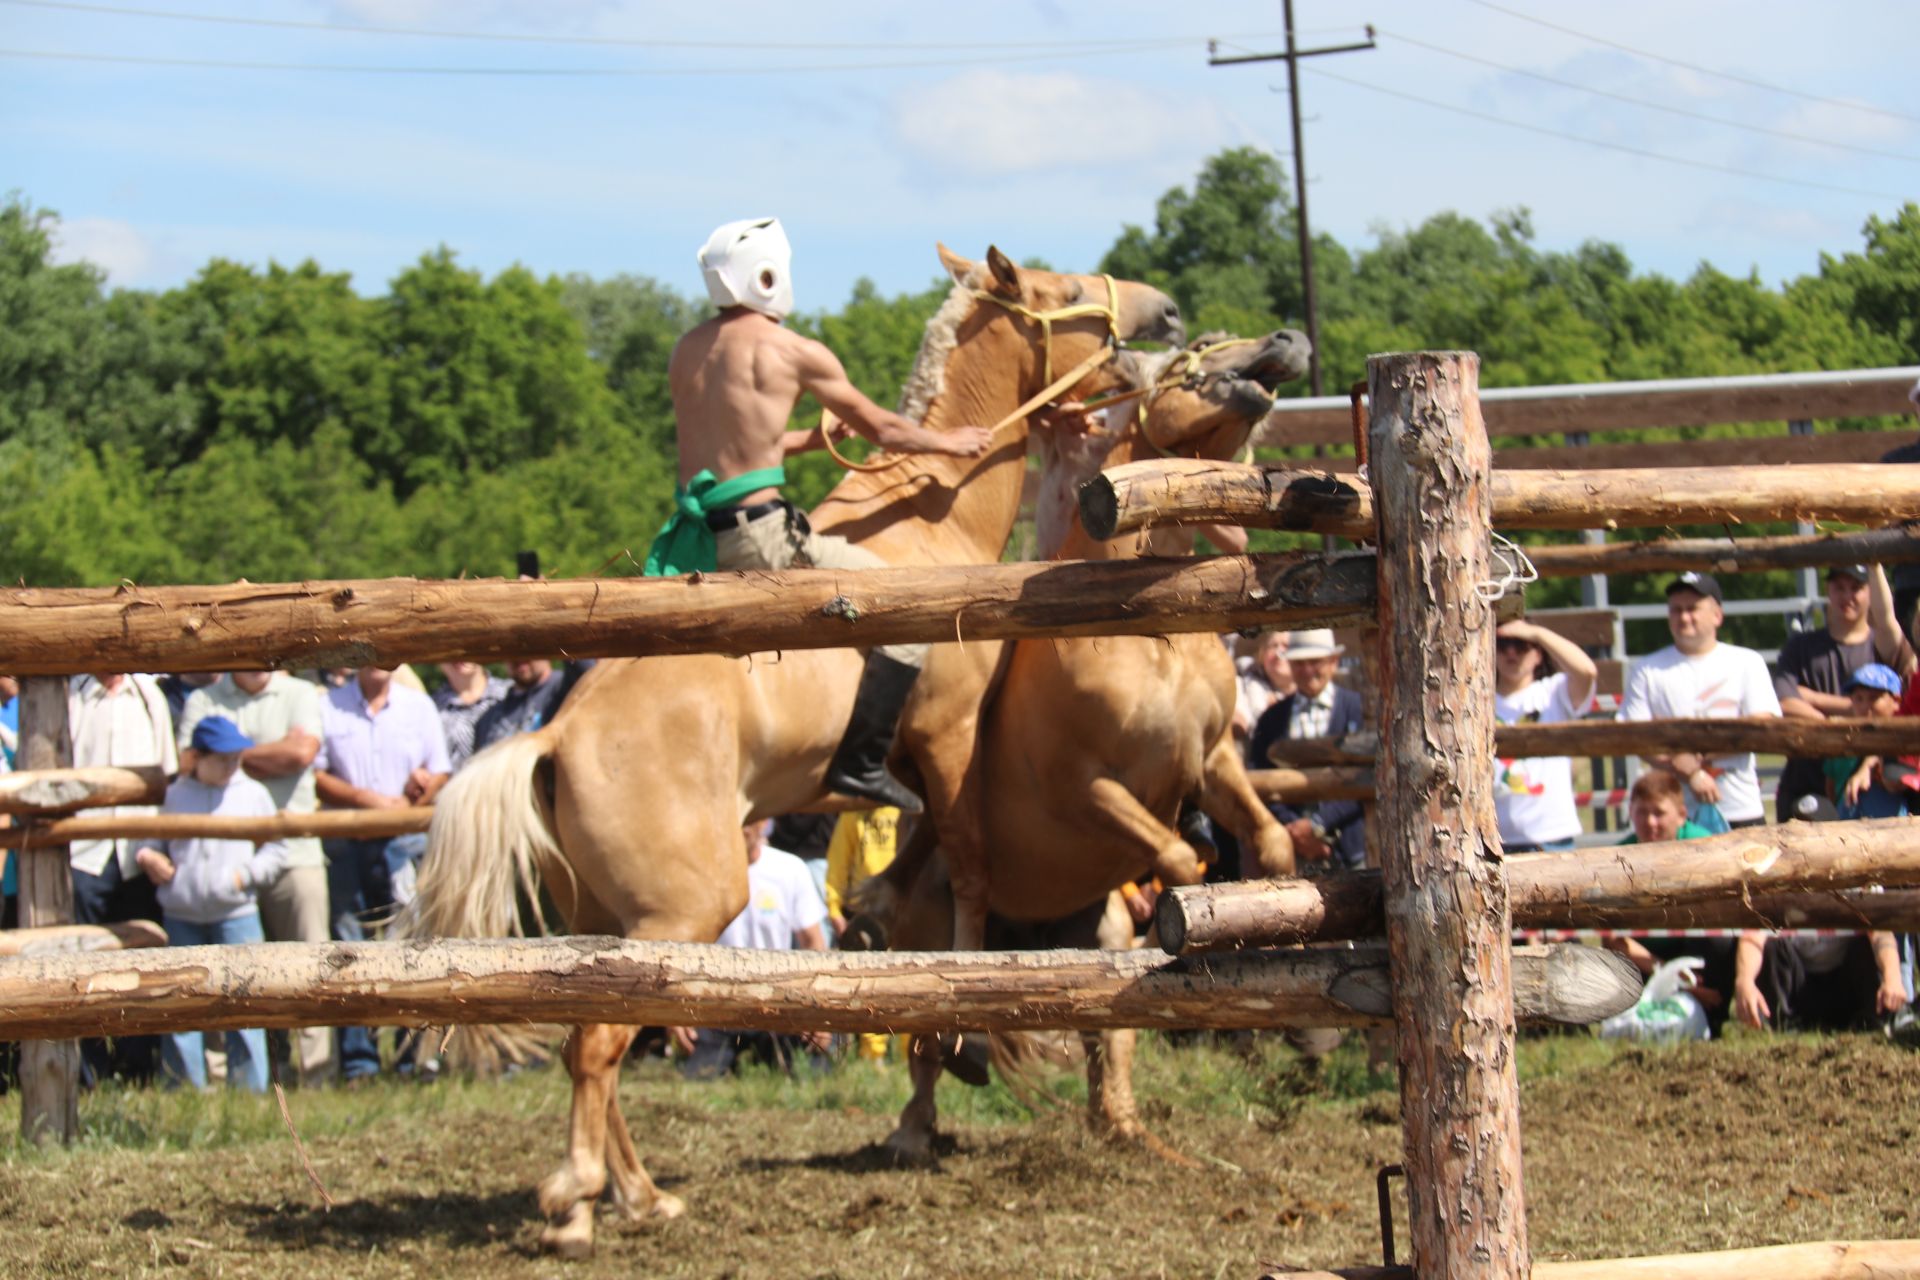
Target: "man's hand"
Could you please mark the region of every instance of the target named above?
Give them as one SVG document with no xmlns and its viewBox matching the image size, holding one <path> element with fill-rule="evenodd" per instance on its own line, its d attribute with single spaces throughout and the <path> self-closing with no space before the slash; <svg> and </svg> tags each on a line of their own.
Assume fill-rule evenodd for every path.
<svg viewBox="0 0 1920 1280">
<path fill-rule="evenodd" d="M 420 804 L 432 782 L 433 774 L 424 767 L 416 767 L 410 773 L 404 788 L 404 798 L 411 804 Z"/>
<path fill-rule="evenodd" d="M 1300 818 L 1286 824 L 1286 829 L 1292 840 L 1296 856 L 1311 861 L 1323 861 L 1328 858 L 1330 851 L 1327 844 L 1314 832 L 1310 819 Z"/>
<path fill-rule="evenodd" d="M 1897 974 L 1883 978 L 1875 996 L 1875 1011 L 1877 1016 L 1889 1016 L 1897 1013 L 1907 1005 L 1908 999 L 1905 988 Z"/>
<path fill-rule="evenodd" d="M 156 886 L 163 886 L 171 882 L 175 877 L 176 869 L 169 856 L 159 850 L 149 847 L 143 847 L 136 852 L 135 857 L 136 864 Z"/>
<path fill-rule="evenodd" d="M 1740 1022 L 1754 1029 L 1763 1029 L 1771 1015 L 1768 1003 L 1751 980 L 1741 979 L 1736 981 L 1734 992 L 1734 1013 Z"/>
<path fill-rule="evenodd" d="M 816 1053 L 825 1053 L 831 1050 L 832 1036 L 830 1032 L 819 1030 L 802 1033 L 797 1037 L 807 1050 Z"/>
<path fill-rule="evenodd" d="M 971 457 L 985 455 L 992 446 L 993 433 L 985 427 L 966 426 L 931 434 L 938 443 L 924 451 L 941 453 L 961 457 Z"/>
<path fill-rule="evenodd" d="M 681 1026 L 673 1026 L 665 1029 L 670 1044 L 682 1058 L 690 1057 L 695 1047 L 695 1032 L 693 1028 Z"/>
<path fill-rule="evenodd" d="M 1688 787 L 1702 803 L 1718 804 L 1721 793 L 1716 780 L 1706 768 L 1702 767 L 1693 771 L 1686 780 Z"/>
<path fill-rule="evenodd" d="M 409 800 L 403 797 L 390 795 L 364 788 L 358 788 L 355 795 L 361 802 L 359 807 L 367 809 L 393 809 L 411 807 Z M 411 778 L 407 786 L 413 786 Z"/>
</svg>

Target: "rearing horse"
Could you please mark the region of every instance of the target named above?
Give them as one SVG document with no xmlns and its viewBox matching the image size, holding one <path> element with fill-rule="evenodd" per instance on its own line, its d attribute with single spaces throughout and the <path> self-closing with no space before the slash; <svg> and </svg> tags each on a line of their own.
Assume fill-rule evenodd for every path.
<svg viewBox="0 0 1920 1280">
<path fill-rule="evenodd" d="M 744 822 L 821 805 L 824 774 L 850 712 L 862 659 L 855 649 L 733 656 L 673 656 L 606 662 L 588 675 L 549 726 L 476 755 L 439 797 L 407 933 L 416 936 L 499 937 L 518 930 L 517 895 L 535 901 L 542 884 L 572 932 L 710 943 L 747 902 L 747 866 L 739 832 Z M 1066 373 L 1122 340 L 1178 341 L 1179 314 L 1171 298 L 1146 285 L 1018 268 L 995 248 L 977 265 L 940 248 L 956 288 L 929 326 L 904 408 L 931 429 L 1007 421 L 983 458 L 910 455 L 883 469 L 850 473 L 810 516 L 818 529 L 847 537 L 895 564 L 976 564 L 997 562 L 1016 518 L 1025 468 L 1027 424 L 1012 413 Z M 680 1214 L 682 1201 L 657 1189 L 644 1171 L 617 1103 L 617 1070 L 636 1028 L 601 1024 L 575 1028 L 564 1053 L 574 1085 L 567 1159 L 539 1185 L 546 1248 L 574 1257 L 591 1251 L 594 1201 L 608 1185 L 630 1216 Z M 941 704 L 938 679 L 922 676 L 909 716 Z M 1109 366 L 1079 380 L 1077 394 L 1096 394 L 1119 381 Z"/>
</svg>

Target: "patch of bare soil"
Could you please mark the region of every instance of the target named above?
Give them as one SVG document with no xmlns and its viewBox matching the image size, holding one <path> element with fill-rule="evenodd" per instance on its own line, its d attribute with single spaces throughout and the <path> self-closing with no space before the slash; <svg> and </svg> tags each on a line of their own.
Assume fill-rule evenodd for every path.
<svg viewBox="0 0 1920 1280">
<path fill-rule="evenodd" d="M 650 1084 L 631 1082 L 624 1101 L 642 1154 L 659 1183 L 688 1200 L 689 1214 L 678 1222 L 629 1224 L 603 1213 L 596 1257 L 571 1265 L 540 1257 L 532 1185 L 559 1160 L 564 1134 L 555 1117 L 487 1116 L 307 1142 L 318 1172 L 340 1205 L 323 1212 L 287 1144 L 255 1143 L 202 1152 L 99 1150 L 13 1158 L 0 1166 L 0 1273 L 7 1275 L 325 1276 L 328 1280 L 409 1274 L 567 1277 L 1248 1276 L 1260 1259 L 1344 1266 L 1379 1259 L 1372 1174 L 1400 1154 L 1393 1096 L 1303 1105 L 1276 1124 L 1170 1099 L 1154 1104 L 1156 1131 L 1205 1165 L 1197 1172 L 1090 1138 L 1076 1115 L 1047 1115 L 1028 1125 L 953 1127 L 932 1169 L 895 1170 L 875 1150 L 892 1117 L 856 1110 L 707 1112 L 682 1105 L 649 1105 Z M 1603 1256 L 1913 1234 L 1913 1147 L 1920 1120 L 1920 1058 L 1865 1036 L 1831 1041 L 1759 1041 L 1625 1054 L 1601 1066 L 1536 1081 L 1523 1089 L 1529 1216 L 1538 1257 Z"/>
</svg>

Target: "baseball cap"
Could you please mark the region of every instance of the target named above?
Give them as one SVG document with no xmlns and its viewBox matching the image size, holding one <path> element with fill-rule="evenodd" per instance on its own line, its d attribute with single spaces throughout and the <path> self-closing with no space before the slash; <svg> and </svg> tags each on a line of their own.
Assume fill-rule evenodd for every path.
<svg viewBox="0 0 1920 1280">
<path fill-rule="evenodd" d="M 1901 680 L 1897 673 L 1885 664 L 1873 663 L 1858 668 L 1849 678 L 1845 687 L 1849 693 L 1856 687 L 1865 687 L 1896 696 L 1901 695 L 1903 688 Z"/>
<path fill-rule="evenodd" d="M 1845 575 L 1864 585 L 1870 581 L 1870 569 L 1864 564 L 1843 564 L 1830 567 L 1827 574 L 1828 580 L 1837 575 Z"/>
<path fill-rule="evenodd" d="M 1665 595 L 1670 596 L 1680 590 L 1691 590 L 1722 604 L 1724 599 L 1720 586 L 1715 578 L 1708 574 L 1691 571 L 1687 571 L 1679 575 L 1667 585 Z"/>
<path fill-rule="evenodd" d="M 191 736 L 190 746 L 197 751 L 216 754 L 239 752 L 250 748 L 255 744 L 229 717 L 213 715 L 204 718 L 197 723 Z"/>
</svg>

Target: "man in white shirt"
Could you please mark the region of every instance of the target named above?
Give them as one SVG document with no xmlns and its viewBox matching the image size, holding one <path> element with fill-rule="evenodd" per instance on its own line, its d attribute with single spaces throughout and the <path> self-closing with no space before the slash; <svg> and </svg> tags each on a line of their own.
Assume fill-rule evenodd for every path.
<svg viewBox="0 0 1920 1280">
<path fill-rule="evenodd" d="M 1717 641 L 1717 633 L 1724 620 L 1721 589 L 1712 575 L 1690 572 L 1681 574 L 1667 587 L 1668 621 L 1674 644 L 1634 664 L 1617 717 L 1622 720 L 1780 716 L 1781 710 L 1767 666 L 1757 651 Z M 1731 827 L 1757 826 L 1766 821 L 1753 753 L 1705 759 L 1691 751 L 1641 757 L 1647 766 L 1676 773 L 1690 792 L 1690 811 L 1698 804 L 1716 804 Z"/>
<path fill-rule="evenodd" d="M 822 925 L 828 914 L 808 868 L 800 858 L 765 844 L 767 825 L 763 820 L 741 828 L 748 863 L 749 903 L 716 939 L 719 945 L 765 949 L 827 950 Z M 729 1073 L 742 1055 L 790 1070 L 796 1052 L 802 1052 L 816 1069 L 824 1069 L 831 1036 L 822 1031 L 796 1036 L 757 1031 L 672 1028 L 672 1038 L 686 1056 L 681 1070 L 690 1079 L 712 1079 Z"/>
</svg>

